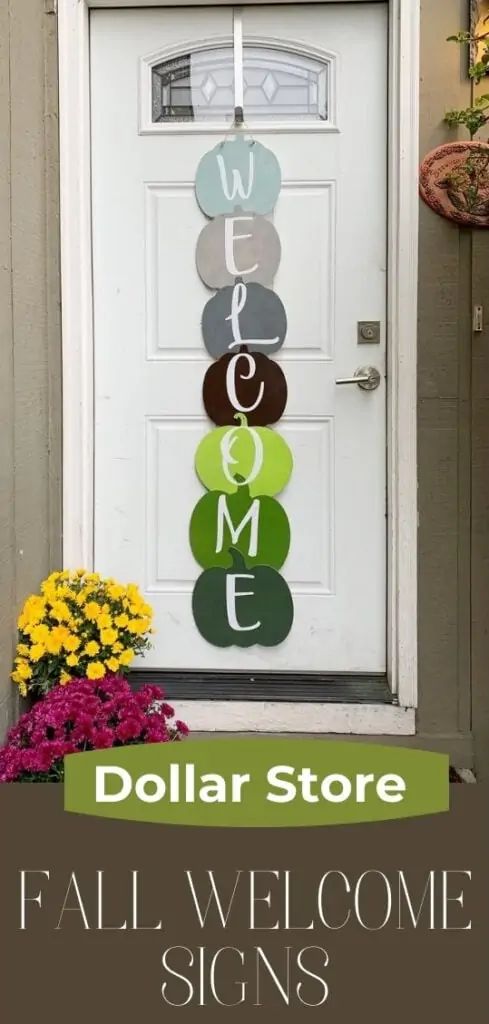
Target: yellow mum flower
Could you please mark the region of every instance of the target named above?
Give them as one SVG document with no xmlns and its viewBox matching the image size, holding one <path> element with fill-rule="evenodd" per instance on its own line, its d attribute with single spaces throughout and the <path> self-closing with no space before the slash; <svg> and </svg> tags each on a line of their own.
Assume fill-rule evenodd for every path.
<svg viewBox="0 0 489 1024">
<path fill-rule="evenodd" d="M 58 637 L 54 635 L 54 630 L 52 634 L 49 635 L 46 641 L 46 649 L 48 653 L 55 655 L 59 654 L 61 650 L 62 642 Z"/>
<path fill-rule="evenodd" d="M 66 663 L 71 667 L 78 665 L 79 661 L 79 656 L 71 652 L 66 659 Z"/>
<path fill-rule="evenodd" d="M 124 628 L 129 623 L 129 618 L 127 614 L 123 613 L 115 617 L 114 621 L 116 626 L 120 628 Z"/>
<path fill-rule="evenodd" d="M 115 672 L 119 666 L 119 661 L 116 657 L 112 657 L 108 659 L 107 659 L 106 663 L 107 667 L 110 671 Z"/>
<path fill-rule="evenodd" d="M 21 659 L 16 659 L 16 672 L 22 681 L 29 680 L 32 676 L 32 669 L 26 662 Z"/>
<path fill-rule="evenodd" d="M 119 642 L 117 642 L 113 644 L 112 650 L 114 654 L 117 654 L 124 650 L 123 645 L 123 644 Z"/>
<path fill-rule="evenodd" d="M 80 645 L 80 640 L 76 635 L 70 634 L 65 640 L 63 644 L 66 651 L 72 652 L 76 651 Z"/>
<path fill-rule="evenodd" d="M 58 600 L 53 604 L 51 613 L 52 617 L 56 619 L 61 622 L 66 621 L 70 618 L 71 613 L 69 608 L 67 604 L 63 601 Z"/>
<path fill-rule="evenodd" d="M 100 635 L 102 643 L 106 646 L 110 646 L 116 642 L 118 637 L 118 631 L 112 628 L 101 629 Z"/>
<path fill-rule="evenodd" d="M 63 646 L 70 635 L 69 630 L 64 626 L 56 626 L 51 632 L 46 639 L 46 648 L 49 653 L 54 654 L 59 654 L 62 646 Z"/>
<path fill-rule="evenodd" d="M 31 637 L 34 643 L 45 643 L 50 631 L 48 626 L 44 624 L 37 624 L 31 631 Z"/>
<path fill-rule="evenodd" d="M 127 649 L 120 654 L 119 660 L 120 664 L 125 666 L 129 665 L 135 656 L 135 652 L 131 649 Z"/>
<path fill-rule="evenodd" d="M 88 665 L 87 670 L 87 678 L 92 680 L 96 680 L 102 678 L 105 674 L 105 667 L 103 663 L 99 661 L 94 661 Z"/>
<path fill-rule="evenodd" d="M 99 652 L 100 648 L 99 644 L 95 641 L 91 640 L 85 647 L 85 653 L 91 657 L 95 655 Z"/>
<path fill-rule="evenodd" d="M 129 583 L 127 586 L 126 591 L 129 598 L 138 598 L 140 595 L 139 587 L 134 583 Z"/>
<path fill-rule="evenodd" d="M 29 625 L 33 626 L 42 619 L 46 611 L 46 603 L 43 597 L 33 595 L 26 600 L 21 616 L 18 621 L 18 627 L 22 630 L 24 626 Z"/>
<path fill-rule="evenodd" d="M 85 578 L 89 582 L 99 582 L 100 580 L 100 575 L 97 573 L 88 573 Z"/>
<path fill-rule="evenodd" d="M 20 655 L 24 657 L 28 657 L 30 653 L 30 647 L 27 645 L 22 643 L 17 645 L 17 651 L 18 655 Z"/>
<path fill-rule="evenodd" d="M 100 615 L 101 611 L 100 607 L 97 602 L 91 601 L 85 606 L 84 613 L 87 619 L 91 621 L 96 621 Z"/>
<path fill-rule="evenodd" d="M 81 607 L 86 602 L 88 595 L 87 591 L 88 587 L 87 590 L 83 590 L 79 592 L 76 596 L 75 600 L 77 605 Z"/>
<path fill-rule="evenodd" d="M 143 603 L 140 610 L 142 615 L 143 615 L 149 618 L 152 618 L 153 614 L 153 610 L 151 606 L 147 603 Z"/>
<path fill-rule="evenodd" d="M 26 683 L 22 680 L 18 680 L 19 691 L 21 695 L 21 696 L 26 697 L 27 695 L 28 689 Z"/>
<path fill-rule="evenodd" d="M 134 600 L 130 605 L 129 610 L 132 615 L 138 617 L 141 615 L 143 602 L 141 601 L 136 602 Z"/>
<path fill-rule="evenodd" d="M 136 619 L 129 623 L 127 628 L 129 632 L 137 635 L 141 635 L 146 632 L 148 628 L 148 624 L 147 620 L 143 619 Z"/>
<path fill-rule="evenodd" d="M 108 587 L 108 596 L 113 600 L 119 600 L 125 595 L 125 589 L 122 585 L 114 584 Z"/>
<path fill-rule="evenodd" d="M 33 662 L 37 662 L 45 655 L 46 651 L 45 645 L 41 643 L 38 643 L 33 645 L 30 651 L 30 658 Z"/>
<path fill-rule="evenodd" d="M 98 625 L 100 630 L 108 628 L 112 626 L 112 621 L 111 616 L 107 613 L 101 613 L 98 618 Z"/>
<path fill-rule="evenodd" d="M 66 685 L 71 679 L 72 678 L 69 673 L 65 672 L 67 671 L 62 671 L 60 676 L 60 680 L 59 681 L 62 686 Z"/>
</svg>

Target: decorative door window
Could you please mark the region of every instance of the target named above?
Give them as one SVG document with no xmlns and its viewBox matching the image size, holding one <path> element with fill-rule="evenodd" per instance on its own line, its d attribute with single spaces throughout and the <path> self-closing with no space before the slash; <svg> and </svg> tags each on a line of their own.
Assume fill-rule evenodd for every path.
<svg viewBox="0 0 489 1024">
<path fill-rule="evenodd" d="M 313 57 L 282 49 L 243 45 L 243 70 L 244 106 L 248 120 L 317 121 L 328 121 L 329 79 L 329 64 Z M 208 48 L 170 58 L 152 67 L 152 123 L 175 122 L 232 122 L 234 114 L 234 69 L 233 47 Z"/>
</svg>

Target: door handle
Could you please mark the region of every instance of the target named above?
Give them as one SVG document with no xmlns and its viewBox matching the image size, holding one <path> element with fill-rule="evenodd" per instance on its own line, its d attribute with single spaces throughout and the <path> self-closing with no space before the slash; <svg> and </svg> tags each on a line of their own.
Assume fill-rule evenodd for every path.
<svg viewBox="0 0 489 1024">
<path fill-rule="evenodd" d="M 355 384 L 365 390 L 374 390 L 379 386 L 381 378 L 379 371 L 375 367 L 369 366 L 364 366 L 356 370 L 354 376 L 350 377 L 337 379 L 335 383 L 339 385 L 346 384 Z"/>
</svg>

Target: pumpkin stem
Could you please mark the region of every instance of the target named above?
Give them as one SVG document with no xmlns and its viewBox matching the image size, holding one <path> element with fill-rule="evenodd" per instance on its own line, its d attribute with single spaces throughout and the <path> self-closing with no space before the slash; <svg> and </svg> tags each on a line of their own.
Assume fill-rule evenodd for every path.
<svg viewBox="0 0 489 1024">
<path fill-rule="evenodd" d="M 241 427 L 247 427 L 248 423 L 246 415 L 240 412 L 236 412 L 234 416 L 235 419 L 238 420 Z"/>
<path fill-rule="evenodd" d="M 232 547 L 228 549 L 233 561 L 232 570 L 237 570 L 241 571 L 247 568 L 244 558 L 241 552 L 235 548 Z"/>
<path fill-rule="evenodd" d="M 244 494 L 249 496 L 249 485 L 247 484 L 243 486 L 245 478 L 239 474 L 234 474 L 234 478 L 240 489 Z"/>
</svg>

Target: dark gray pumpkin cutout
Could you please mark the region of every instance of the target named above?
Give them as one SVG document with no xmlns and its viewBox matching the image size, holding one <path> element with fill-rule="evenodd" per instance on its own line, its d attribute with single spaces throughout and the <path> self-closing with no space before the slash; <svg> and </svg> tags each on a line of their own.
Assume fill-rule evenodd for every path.
<svg viewBox="0 0 489 1024">
<path fill-rule="evenodd" d="M 240 280 L 231 285 L 220 289 L 207 303 L 204 309 L 202 319 L 202 333 L 205 346 L 210 356 L 217 360 L 226 353 L 235 354 L 243 343 L 250 352 L 261 352 L 266 355 L 274 354 L 281 348 L 285 340 L 287 329 L 287 320 L 285 310 L 281 300 L 275 292 L 256 282 L 246 283 Z"/>
<path fill-rule="evenodd" d="M 216 217 L 203 228 L 198 238 L 196 250 L 196 262 L 198 273 L 202 280 L 209 288 L 218 289 L 234 283 L 237 278 L 242 278 L 245 283 L 256 282 L 265 285 L 272 285 L 280 263 L 281 247 L 278 234 L 273 224 L 264 217 L 237 210 L 234 214 Z"/>
</svg>

